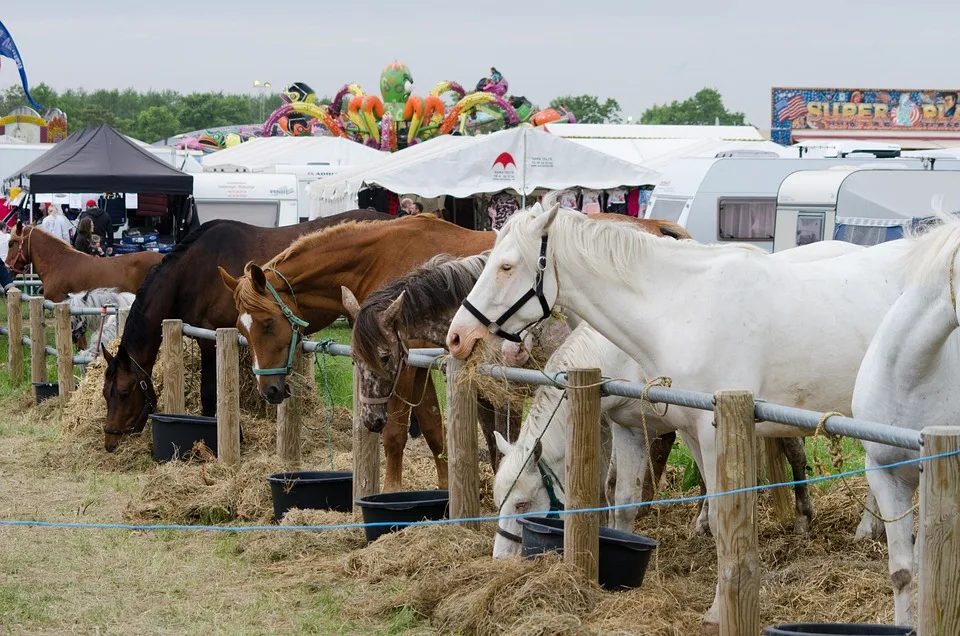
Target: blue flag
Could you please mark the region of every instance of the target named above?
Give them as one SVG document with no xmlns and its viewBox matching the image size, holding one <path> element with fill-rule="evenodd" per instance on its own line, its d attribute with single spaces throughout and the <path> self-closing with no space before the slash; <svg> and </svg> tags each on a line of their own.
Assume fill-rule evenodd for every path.
<svg viewBox="0 0 960 636">
<path fill-rule="evenodd" d="M 42 106 L 36 103 L 30 95 L 27 78 L 19 52 L 7 28 L 0 21 L 0 57 L 6 57 L 14 60 L 20 75 L 24 92 L 29 103 L 38 111 L 42 111 Z"/>
</svg>

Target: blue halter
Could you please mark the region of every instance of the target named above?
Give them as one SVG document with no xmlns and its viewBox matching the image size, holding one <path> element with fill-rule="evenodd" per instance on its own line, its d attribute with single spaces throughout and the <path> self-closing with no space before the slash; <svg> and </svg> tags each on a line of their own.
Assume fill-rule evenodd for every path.
<svg viewBox="0 0 960 636">
<path fill-rule="evenodd" d="M 309 323 L 301 319 L 286 305 L 270 282 L 266 281 L 265 288 L 271 295 L 290 324 L 292 331 L 287 363 L 285 367 L 265 369 L 253 368 L 253 373 L 258 376 L 281 375 L 287 375 L 293 370 L 294 358 L 296 352 L 300 328 L 308 327 Z M 295 294 L 292 286 L 286 278 L 278 271 L 272 268 L 264 268 L 264 271 L 271 271 L 278 275 L 285 283 L 295 303 L 297 303 Z"/>
</svg>

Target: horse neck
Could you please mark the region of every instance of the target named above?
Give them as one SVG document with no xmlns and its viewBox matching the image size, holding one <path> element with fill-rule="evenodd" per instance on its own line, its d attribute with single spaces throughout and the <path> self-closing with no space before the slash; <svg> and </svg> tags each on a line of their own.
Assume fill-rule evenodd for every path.
<svg viewBox="0 0 960 636">
<path fill-rule="evenodd" d="M 562 486 L 565 475 L 565 460 L 567 429 L 569 417 L 569 399 L 563 399 L 564 391 L 551 387 L 544 387 L 538 391 L 536 399 L 527 418 L 522 427 L 520 436 L 516 444 L 517 448 L 532 448 L 539 436 L 542 447 L 541 460 L 561 481 Z M 562 503 L 566 503 L 563 489 L 558 489 L 556 494 Z M 538 470 L 535 465 L 530 468 Z"/>
<path fill-rule="evenodd" d="M 65 267 L 63 261 L 69 259 L 70 253 L 75 251 L 60 240 L 34 227 L 28 232 L 24 233 L 21 249 L 25 249 L 36 273 L 42 279 L 50 272 L 69 271 L 69 267 Z"/>
<path fill-rule="evenodd" d="M 142 294 L 138 294 L 135 303 L 138 307 L 129 314 L 121 342 L 129 354 L 147 371 L 151 371 L 157 359 L 162 339 L 162 322 L 165 318 L 176 316 L 176 299 L 179 287 L 168 280 L 168 284 L 151 284 Z M 136 343 L 129 335 L 137 334 Z"/>
</svg>

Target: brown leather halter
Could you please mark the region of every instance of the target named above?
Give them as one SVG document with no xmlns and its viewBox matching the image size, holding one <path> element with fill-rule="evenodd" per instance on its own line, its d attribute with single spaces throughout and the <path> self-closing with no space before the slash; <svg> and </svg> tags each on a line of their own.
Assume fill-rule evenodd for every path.
<svg viewBox="0 0 960 636">
<path fill-rule="evenodd" d="M 31 263 L 31 257 L 27 255 L 30 241 L 35 227 L 29 226 L 29 233 L 27 233 L 25 228 L 24 232 L 25 236 L 21 235 L 16 259 L 10 269 L 14 274 L 24 274 L 24 268 Z"/>
</svg>

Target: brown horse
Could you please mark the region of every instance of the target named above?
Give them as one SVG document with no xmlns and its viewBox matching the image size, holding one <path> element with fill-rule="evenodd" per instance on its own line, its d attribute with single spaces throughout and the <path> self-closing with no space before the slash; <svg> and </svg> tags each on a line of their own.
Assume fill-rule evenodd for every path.
<svg viewBox="0 0 960 636">
<path fill-rule="evenodd" d="M 302 238 L 262 267 L 250 262 L 239 280 L 221 269 L 222 280 L 233 293 L 238 315 L 237 325 L 250 344 L 259 391 L 271 403 L 280 403 L 287 393 L 285 376 L 289 372 L 290 348 L 300 333 L 309 334 L 323 329 L 347 311 L 342 302 L 341 285 L 350 288 L 361 301 L 370 293 L 438 254 L 447 253 L 457 256 L 475 255 L 491 248 L 495 239 L 495 233 L 471 231 L 434 217 L 419 215 L 401 219 L 389 224 L 348 223 Z M 439 485 L 445 486 L 446 478 L 442 424 L 432 380 L 426 373 L 424 399 L 416 412 L 424 437 L 436 458 Z M 399 466 L 387 466 L 392 479 L 384 488 L 396 488 L 393 477 L 399 475 Z M 396 451 L 384 448 L 387 455 L 396 457 Z"/>
<path fill-rule="evenodd" d="M 152 267 L 162 260 L 162 254 L 150 251 L 107 258 L 100 258 L 79 252 L 63 241 L 34 226 L 25 226 L 19 221 L 10 236 L 8 253 L 5 263 L 12 272 L 20 274 L 27 265 L 32 264 L 42 283 L 44 297 L 54 302 L 60 302 L 68 299 L 68 294 L 104 287 L 116 288 L 122 292 L 135 293 Z"/>
<path fill-rule="evenodd" d="M 114 450 L 123 435 L 141 431 L 154 407 L 150 373 L 156 361 L 161 343 L 163 319 L 179 319 L 188 324 L 209 329 L 234 326 L 238 318 L 232 297 L 222 285 L 217 266 L 240 275 L 246 262 L 265 262 L 288 246 L 301 235 L 347 221 L 385 221 L 394 217 L 373 211 L 357 210 L 296 225 L 277 228 L 265 228 L 227 220 L 209 221 L 186 236 L 148 276 L 138 291 L 116 356 L 106 356 L 108 361 L 103 392 L 107 405 L 105 444 L 107 450 Z M 201 363 L 201 402 L 204 415 L 214 415 L 216 408 L 216 359 L 214 342 L 200 339 Z"/>
</svg>

